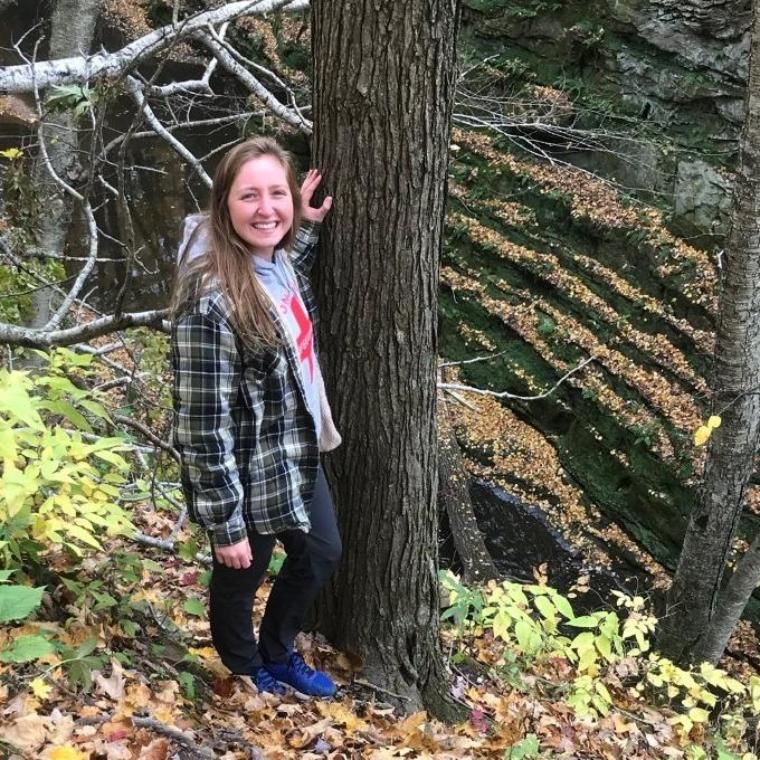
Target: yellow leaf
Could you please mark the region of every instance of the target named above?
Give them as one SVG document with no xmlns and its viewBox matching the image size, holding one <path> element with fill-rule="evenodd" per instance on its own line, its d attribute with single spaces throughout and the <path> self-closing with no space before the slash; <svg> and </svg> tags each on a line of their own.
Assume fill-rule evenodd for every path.
<svg viewBox="0 0 760 760">
<path fill-rule="evenodd" d="M 695 707 L 690 709 L 688 715 L 690 720 L 696 723 L 704 723 L 708 721 L 709 717 L 709 712 L 701 708 Z"/>
<path fill-rule="evenodd" d="M 697 447 L 705 444 L 709 438 L 711 434 L 711 428 L 706 426 L 701 426 L 694 432 L 694 443 Z"/>
<path fill-rule="evenodd" d="M 67 743 L 66 745 L 59 747 L 55 747 L 49 755 L 49 760 L 87 760 L 87 756 Z"/>
<path fill-rule="evenodd" d="M 713 415 L 708 419 L 707 426 L 712 429 L 715 429 L 721 426 L 722 421 L 721 416 Z"/>
<path fill-rule="evenodd" d="M 17 148 L 14 147 L 1 151 L 0 150 L 0 155 L 11 160 L 17 159 L 23 155 L 23 152 Z"/>
<path fill-rule="evenodd" d="M 35 696 L 42 699 L 46 699 L 52 690 L 52 687 L 40 678 L 36 678 L 31 681 L 29 685 L 31 690 Z"/>
</svg>

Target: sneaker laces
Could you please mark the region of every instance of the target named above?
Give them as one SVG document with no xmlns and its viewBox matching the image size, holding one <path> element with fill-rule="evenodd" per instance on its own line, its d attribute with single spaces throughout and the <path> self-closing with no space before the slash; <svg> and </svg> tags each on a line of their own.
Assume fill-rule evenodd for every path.
<svg viewBox="0 0 760 760">
<path fill-rule="evenodd" d="M 279 684 L 265 667 L 259 667 L 254 674 L 254 681 L 258 689 L 271 692 L 279 690 L 281 688 Z"/>
<path fill-rule="evenodd" d="M 290 667 L 298 674 L 305 677 L 310 678 L 315 674 L 315 670 L 310 667 L 298 653 L 292 653 L 290 660 Z"/>
</svg>

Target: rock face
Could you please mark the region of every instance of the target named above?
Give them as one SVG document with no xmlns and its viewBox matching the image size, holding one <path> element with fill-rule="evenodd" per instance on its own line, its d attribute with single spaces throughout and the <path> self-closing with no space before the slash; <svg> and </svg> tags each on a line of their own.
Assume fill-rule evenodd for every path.
<svg viewBox="0 0 760 760">
<path fill-rule="evenodd" d="M 607 0 L 589 3 L 573 0 L 536 5 L 524 3 L 520 6 L 470 1 L 470 11 L 464 18 L 476 37 L 504 40 L 521 60 L 528 60 L 532 74 L 546 83 L 566 81 L 608 101 L 631 118 L 647 124 L 661 139 L 642 141 L 640 146 L 626 145 L 624 150 L 569 156 L 585 167 L 613 177 L 625 185 L 669 196 L 675 207 L 675 220 L 686 233 L 724 234 L 730 179 L 715 169 L 733 166 L 743 115 L 743 102 L 748 63 L 748 32 L 750 8 L 749 0 Z"/>
<path fill-rule="evenodd" d="M 683 160 L 678 163 L 673 192 L 673 203 L 675 216 L 691 224 L 697 229 L 707 231 L 722 231 L 726 229 L 729 217 L 731 197 L 731 183 L 728 177 L 705 162 L 698 160 L 691 161 Z"/>
</svg>

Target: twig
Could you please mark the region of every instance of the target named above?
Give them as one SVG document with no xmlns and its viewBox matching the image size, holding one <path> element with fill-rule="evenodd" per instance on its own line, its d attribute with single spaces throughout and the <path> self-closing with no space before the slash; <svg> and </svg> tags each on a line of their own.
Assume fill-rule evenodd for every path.
<svg viewBox="0 0 760 760">
<path fill-rule="evenodd" d="M 214 750 L 199 745 L 198 741 L 195 736 L 163 723 L 154 718 L 133 716 L 132 721 L 135 726 L 139 728 L 147 728 L 183 744 L 189 751 L 194 753 L 197 757 L 210 760 L 214 760 L 217 756 Z"/>
<path fill-rule="evenodd" d="M 579 365 L 566 373 L 548 390 L 540 394 L 529 396 L 523 396 L 504 391 L 505 392 L 499 392 L 482 389 L 459 384 L 439 383 L 437 387 L 446 390 L 456 390 L 469 392 L 491 396 L 497 398 L 506 398 L 525 401 L 533 401 L 545 398 L 555 391 L 558 387 L 570 377 L 584 368 L 588 364 L 596 359 L 594 355 L 585 360 Z"/>
<path fill-rule="evenodd" d="M 180 462 L 180 453 L 169 443 L 164 441 L 145 425 L 134 419 L 120 415 L 114 415 L 112 418 L 114 422 L 122 424 L 132 428 L 138 431 L 159 448 L 167 452 L 178 462 Z"/>
<path fill-rule="evenodd" d="M 400 700 L 409 701 L 410 698 L 392 692 L 369 682 L 362 679 L 354 678 L 352 682 L 361 686 L 371 689 L 375 691 Z"/>
<path fill-rule="evenodd" d="M 206 32 L 196 32 L 191 36 L 206 46 L 226 69 L 235 76 L 275 115 L 306 135 L 312 135 L 312 123 L 304 118 L 298 109 L 290 108 L 282 103 L 255 77 L 226 50 L 224 46 Z"/>
<path fill-rule="evenodd" d="M 131 75 L 126 77 L 127 88 L 148 122 L 157 134 L 165 140 L 179 156 L 190 164 L 207 187 L 211 189 L 212 183 L 211 178 L 194 155 L 161 124 L 146 99 L 141 83 Z"/>
<path fill-rule="evenodd" d="M 453 366 L 458 366 L 491 360 L 508 352 L 505 350 L 497 353 L 461 361 L 443 362 L 438 365 L 438 368 L 441 369 Z"/>
</svg>

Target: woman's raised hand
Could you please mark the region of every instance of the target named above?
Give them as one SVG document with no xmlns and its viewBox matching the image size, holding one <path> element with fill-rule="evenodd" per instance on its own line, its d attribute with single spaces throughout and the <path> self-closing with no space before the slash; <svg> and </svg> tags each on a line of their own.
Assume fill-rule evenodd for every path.
<svg viewBox="0 0 760 760">
<path fill-rule="evenodd" d="M 303 220 L 313 222 L 322 222 L 332 206 L 332 196 L 326 196 L 320 207 L 311 207 L 311 200 L 322 179 L 321 173 L 315 169 L 308 170 L 308 172 L 301 186 L 301 215 Z"/>
</svg>

